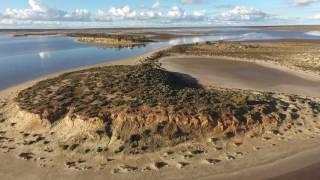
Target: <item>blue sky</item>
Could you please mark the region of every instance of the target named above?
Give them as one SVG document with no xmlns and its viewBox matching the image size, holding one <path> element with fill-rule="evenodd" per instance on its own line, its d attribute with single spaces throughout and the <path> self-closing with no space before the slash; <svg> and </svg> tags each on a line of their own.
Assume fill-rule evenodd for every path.
<svg viewBox="0 0 320 180">
<path fill-rule="evenodd" d="M 186 26 L 214 26 L 237 25 L 263 25 L 296 24 L 320 24 L 320 0 L 90 0 L 92 1 L 84 0 L 0 0 L 0 28 L 66 28 L 89 27 L 151 27 Z"/>
</svg>

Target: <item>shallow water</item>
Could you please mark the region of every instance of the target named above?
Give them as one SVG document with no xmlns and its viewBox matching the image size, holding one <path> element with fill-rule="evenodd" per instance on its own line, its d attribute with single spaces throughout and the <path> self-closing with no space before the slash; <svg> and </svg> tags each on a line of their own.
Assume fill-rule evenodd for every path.
<svg viewBox="0 0 320 180">
<path fill-rule="evenodd" d="M 174 45 L 208 41 L 223 40 L 235 40 L 239 41 L 244 40 L 270 39 L 289 38 L 298 38 L 305 39 L 320 38 L 320 37 L 304 33 L 261 31 L 246 29 L 229 28 L 215 29 L 196 29 L 193 31 L 206 31 L 212 34 L 209 36 L 186 38 L 178 38 L 163 42 L 150 43 L 143 47 L 116 49 L 118 48 L 104 48 L 96 46 L 78 43 L 72 38 L 68 37 L 13 37 L 5 35 L 0 36 L 0 89 L 6 88 L 16 84 L 30 80 L 52 73 L 80 67 L 88 65 L 91 65 L 113 60 L 126 58 L 140 55 L 150 51 Z M 180 29 L 176 31 L 179 33 Z"/>
</svg>

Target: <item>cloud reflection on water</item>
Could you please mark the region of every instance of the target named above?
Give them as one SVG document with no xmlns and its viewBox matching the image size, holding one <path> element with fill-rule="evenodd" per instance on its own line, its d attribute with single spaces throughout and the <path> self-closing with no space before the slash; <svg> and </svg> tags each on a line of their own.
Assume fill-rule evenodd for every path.
<svg viewBox="0 0 320 180">
<path fill-rule="evenodd" d="M 41 60 L 45 60 L 49 59 L 51 55 L 50 56 L 50 52 L 46 51 L 42 52 L 39 52 L 39 56 Z"/>
<path fill-rule="evenodd" d="M 313 36 L 320 36 L 320 31 L 309 31 L 311 32 L 306 32 L 305 34 Z"/>
</svg>

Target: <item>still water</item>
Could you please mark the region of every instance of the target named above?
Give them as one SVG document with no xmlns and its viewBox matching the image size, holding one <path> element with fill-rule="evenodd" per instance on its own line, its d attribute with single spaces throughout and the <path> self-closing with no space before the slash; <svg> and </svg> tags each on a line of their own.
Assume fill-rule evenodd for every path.
<svg viewBox="0 0 320 180">
<path fill-rule="evenodd" d="M 156 42 L 147 44 L 146 46 L 133 48 L 124 48 L 120 49 L 116 48 L 108 48 L 78 43 L 73 38 L 67 37 L 13 37 L 6 35 L 0 35 L 0 90 L 14 85 L 23 82 L 52 73 L 79 67 L 96 64 L 108 61 L 127 58 L 140 55 L 150 51 L 174 45 L 208 41 L 224 40 L 235 41 L 249 40 L 270 39 L 292 38 L 303 39 L 320 39 L 320 35 L 315 32 L 310 33 L 306 32 L 285 32 L 259 31 L 247 29 L 221 29 L 212 31 L 210 36 L 206 36 L 187 38 L 179 38 L 170 40 L 163 42 Z"/>
</svg>

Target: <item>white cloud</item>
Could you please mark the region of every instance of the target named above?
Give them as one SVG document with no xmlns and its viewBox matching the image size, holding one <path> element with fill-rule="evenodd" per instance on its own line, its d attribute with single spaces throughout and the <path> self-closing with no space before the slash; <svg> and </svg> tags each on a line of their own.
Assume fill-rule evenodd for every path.
<svg viewBox="0 0 320 180">
<path fill-rule="evenodd" d="M 13 25 L 17 23 L 15 20 L 11 19 L 0 19 L 0 24 L 5 25 Z"/>
<path fill-rule="evenodd" d="M 146 12 L 140 12 L 139 15 L 138 19 L 142 20 L 143 19 L 158 19 L 162 17 L 163 17 L 163 13 L 161 12 L 148 11 Z"/>
<path fill-rule="evenodd" d="M 258 9 L 245 7 L 239 6 L 236 7 L 221 14 L 221 16 L 217 17 L 219 19 L 225 21 L 251 21 L 264 20 L 268 18 L 269 16 L 269 15 Z"/>
<path fill-rule="evenodd" d="M 153 9 L 157 9 L 160 8 L 161 4 L 160 5 L 160 1 L 156 1 L 152 6 Z"/>
<path fill-rule="evenodd" d="M 109 16 L 109 12 L 107 12 L 102 10 L 98 10 L 96 14 L 95 20 L 98 21 L 110 21 L 113 19 Z"/>
<path fill-rule="evenodd" d="M 154 9 L 150 10 L 144 10 L 140 11 L 136 10 L 131 10 L 130 6 L 126 6 L 118 8 L 113 7 L 107 11 L 99 10 L 96 15 L 94 19 L 98 21 L 107 21 L 126 20 L 130 20 L 143 21 L 148 20 L 153 21 L 157 21 L 158 23 L 167 22 L 185 21 L 200 20 L 205 19 L 206 15 L 205 11 L 195 11 L 191 13 L 188 13 L 182 9 L 176 6 L 174 6 L 170 9 L 166 11 L 158 11 Z"/>
<path fill-rule="evenodd" d="M 48 10 L 47 6 L 44 5 L 41 1 L 42 0 L 29 0 L 29 4 L 32 10 L 42 12 L 46 12 Z"/>
<path fill-rule="evenodd" d="M 320 2 L 320 0 L 291 0 L 294 6 L 308 6 L 315 3 Z"/>
<path fill-rule="evenodd" d="M 320 20 L 320 14 L 317 14 L 313 16 L 312 19 L 316 20 Z"/>
<path fill-rule="evenodd" d="M 181 21 L 187 22 L 198 21 L 198 23 L 202 23 L 208 19 L 206 12 L 206 11 L 203 10 L 191 12 L 192 13 L 188 13 L 182 9 L 176 6 L 175 6 L 171 8 L 172 9 L 168 11 L 165 17 L 165 19 L 170 20 L 174 22 Z"/>
<path fill-rule="evenodd" d="M 5 19 L 15 20 L 16 21 L 23 20 L 44 21 L 86 21 L 90 18 L 90 14 L 88 10 L 82 9 L 78 9 L 72 12 L 63 11 L 58 9 L 50 8 L 43 4 L 42 1 L 38 0 L 30 0 L 28 1 L 30 8 L 26 9 L 12 9 L 8 8 L 2 13 L 2 17 Z"/>
<path fill-rule="evenodd" d="M 64 17 L 66 20 L 77 21 L 81 21 L 90 20 L 91 16 L 91 14 L 88 10 L 84 9 L 76 9 L 76 10 L 72 12 L 68 12 L 68 13 L 64 15 Z"/>
<path fill-rule="evenodd" d="M 180 0 L 181 3 L 186 4 L 192 4 L 201 3 L 204 1 L 202 0 Z"/>
<path fill-rule="evenodd" d="M 132 18 L 136 17 L 137 14 L 136 11 L 131 11 L 130 7 L 129 6 L 125 6 L 121 8 L 117 8 L 113 7 L 109 10 L 110 15 L 114 17 L 125 18 Z"/>
<path fill-rule="evenodd" d="M 179 18 L 184 18 L 182 17 L 186 16 L 186 12 L 178 7 L 177 6 L 173 6 L 175 7 L 171 7 L 173 8 L 167 12 L 167 16 L 170 18 L 176 18 L 174 19 Z"/>
<path fill-rule="evenodd" d="M 197 17 L 202 17 L 206 15 L 206 11 L 204 10 L 200 10 L 202 11 L 197 11 L 193 12 L 193 15 Z"/>
<path fill-rule="evenodd" d="M 0 19 L 0 25 L 3 25 L 9 27 L 14 27 L 12 28 L 19 27 L 28 28 L 36 26 L 36 27 L 45 26 L 58 27 L 56 26 L 61 25 L 61 22 L 59 21 L 46 21 L 40 20 L 42 21 L 34 20 L 26 20 L 8 19 Z"/>
<path fill-rule="evenodd" d="M 249 23 L 252 21 L 255 22 L 259 20 L 269 20 L 276 16 L 271 16 L 264 12 L 258 9 L 238 6 L 223 13 L 217 16 L 209 15 L 211 13 L 204 10 L 192 10 L 187 11 L 183 9 L 184 5 L 169 7 L 160 5 L 161 0 L 154 0 L 152 7 L 146 8 L 137 7 L 133 8 L 128 5 L 120 7 L 113 7 L 109 9 L 102 10 L 98 10 L 92 13 L 86 9 L 78 9 L 67 11 L 49 7 L 40 0 L 29 0 L 29 7 L 25 9 L 6 9 L 4 12 L 0 13 L 0 24 L 5 25 L 15 25 L 13 24 L 22 25 L 31 25 L 39 24 L 46 25 L 53 27 L 56 25 L 67 24 L 69 23 L 68 27 L 74 25 L 74 24 L 84 26 L 92 24 L 101 24 L 105 23 L 118 25 L 120 26 L 141 25 L 145 26 L 154 25 L 166 25 L 164 26 L 181 24 L 186 25 L 194 25 L 196 21 L 196 25 L 215 23 L 220 24 L 225 24 L 242 22 Z M 181 2 L 189 4 L 203 2 L 206 0 L 178 0 Z"/>
</svg>

